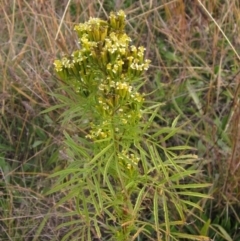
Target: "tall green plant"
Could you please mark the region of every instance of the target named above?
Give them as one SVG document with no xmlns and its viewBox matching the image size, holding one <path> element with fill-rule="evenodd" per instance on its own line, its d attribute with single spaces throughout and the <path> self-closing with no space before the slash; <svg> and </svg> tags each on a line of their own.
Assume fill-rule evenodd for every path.
<svg viewBox="0 0 240 241">
<path fill-rule="evenodd" d="M 125 15 L 122 10 L 115 14 L 111 13 L 107 21 L 96 18 L 90 18 L 89 22 L 77 24 L 74 28 L 78 36 L 80 47 L 69 57 L 64 57 L 54 62 L 56 73 L 66 84 L 65 93 L 72 97 L 56 95 L 68 109 L 63 115 L 63 123 L 76 122 L 78 127 L 84 129 L 84 136 L 80 133 L 72 134 L 65 132 L 65 144 L 69 161 L 68 167 L 52 175 L 52 177 L 59 177 L 57 184 L 48 194 L 62 191 L 64 195 L 58 203 L 59 205 L 71 201 L 72 209 L 64 216 L 71 216 L 71 220 L 59 226 L 69 228 L 62 240 L 115 240 L 119 241 L 134 240 L 178 240 L 182 238 L 189 240 L 209 240 L 205 236 L 185 234 L 180 229 L 188 220 L 194 210 L 201 210 L 199 199 L 209 197 L 201 192 L 209 184 L 199 184 L 194 181 L 198 172 L 195 164 L 198 159 L 193 155 L 183 153 L 191 148 L 184 146 L 165 147 L 160 144 L 167 141 L 178 132 L 177 118 L 173 121 L 172 126 L 154 130 L 153 119 L 164 118 L 157 113 L 161 104 L 157 103 L 144 104 L 144 95 L 139 90 L 142 84 L 141 74 L 148 69 L 150 61 L 144 58 L 144 47 L 137 47 L 131 44 L 131 39 L 125 32 Z"/>
</svg>

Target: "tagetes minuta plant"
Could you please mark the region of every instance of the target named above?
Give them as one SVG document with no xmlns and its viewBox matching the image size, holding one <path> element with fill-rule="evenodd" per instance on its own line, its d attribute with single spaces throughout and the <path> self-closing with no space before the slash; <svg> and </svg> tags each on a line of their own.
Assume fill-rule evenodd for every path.
<svg viewBox="0 0 240 241">
<path fill-rule="evenodd" d="M 83 118 L 77 123 L 87 125 L 87 144 L 77 135 L 72 139 L 66 134 L 66 144 L 73 160 L 66 169 L 54 174 L 53 177 L 60 175 L 60 182 L 71 172 L 71 180 L 57 186 L 47 194 L 62 190 L 64 186 L 69 191 L 67 196 L 63 198 L 62 202 L 75 196 L 79 217 L 76 230 L 81 230 L 83 240 L 93 240 L 91 236 L 93 225 L 98 236 L 101 240 L 101 231 L 113 235 L 112 240 L 123 241 L 150 238 L 156 240 L 178 240 L 182 238 L 194 240 L 202 240 L 202 236 L 191 235 L 182 233 L 180 226 L 185 224 L 187 216 L 192 215 L 192 208 L 201 210 L 200 206 L 193 201 L 197 198 L 206 198 L 210 196 L 194 190 L 210 185 L 194 183 L 192 176 L 199 171 L 191 168 L 184 169 L 186 163 L 194 168 L 196 159 L 189 155 L 175 153 L 189 150 L 189 146 L 163 147 L 159 144 L 158 136 L 166 132 L 165 141 L 171 138 L 176 132 L 177 117 L 173 123 L 172 127 L 158 131 L 152 136 L 142 132 L 150 126 L 155 113 L 143 123 L 142 113 L 149 113 L 155 106 L 150 109 L 143 105 L 145 95 L 138 91 L 142 83 L 140 78 L 144 71 L 148 69 L 150 61 L 144 58 L 144 46 L 137 47 L 131 44 L 131 39 L 125 32 L 126 16 L 122 10 L 117 13 L 111 13 L 107 21 L 92 17 L 88 22 L 77 24 L 74 29 L 78 36 L 79 48 L 68 57 L 63 58 L 54 62 L 56 74 L 77 93 L 77 104 L 74 99 L 73 107 L 69 104 L 71 111 L 66 111 L 66 115 L 80 109 L 80 113 L 73 113 L 74 117 Z M 71 229 L 70 233 L 65 235 L 64 241 L 73 233 Z M 186 184 L 185 180 L 193 180 L 193 183 Z M 178 224 L 180 232 L 175 231 Z M 64 102 L 69 98 L 61 98 Z M 71 116 L 65 118 L 70 121 Z M 73 223 L 69 222 L 66 226 Z"/>
</svg>

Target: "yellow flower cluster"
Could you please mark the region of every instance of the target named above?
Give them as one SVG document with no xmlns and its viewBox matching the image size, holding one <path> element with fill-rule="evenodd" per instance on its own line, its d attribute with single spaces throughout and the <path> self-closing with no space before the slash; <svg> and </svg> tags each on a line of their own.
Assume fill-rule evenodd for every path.
<svg viewBox="0 0 240 241">
<path fill-rule="evenodd" d="M 118 154 L 119 161 L 122 165 L 127 167 L 127 169 L 132 170 L 130 169 L 136 168 L 140 159 L 140 158 L 135 155 L 136 154 L 130 153 L 130 154 L 125 151 L 121 151 L 123 152 L 120 154 Z"/>
<path fill-rule="evenodd" d="M 78 35 L 81 48 L 73 53 L 69 58 L 65 57 L 60 60 L 56 60 L 54 63 L 56 72 L 65 79 L 70 75 L 74 75 L 77 79 L 82 73 L 86 74 L 87 70 L 93 68 L 93 63 L 97 65 L 110 76 L 114 78 L 122 74 L 126 75 L 127 78 L 131 78 L 135 76 L 139 76 L 144 71 L 148 69 L 150 61 L 148 60 L 144 60 L 144 53 L 145 49 L 141 46 L 137 48 L 133 45 L 130 45 L 131 39 L 123 30 L 125 25 L 125 15 L 123 11 L 119 11 L 116 15 L 112 13 L 110 15 L 109 21 L 105 21 L 98 18 L 92 18 L 87 22 L 76 25 L 74 29 Z M 64 75 L 61 75 L 63 71 Z"/>
<path fill-rule="evenodd" d="M 120 136 L 126 125 L 137 125 L 141 117 L 141 106 L 144 100 L 144 96 L 134 89 L 133 83 L 144 71 L 148 69 L 150 61 L 144 59 L 144 54 L 145 48 L 141 46 L 137 47 L 131 44 L 131 39 L 124 31 L 126 15 L 122 10 L 117 13 L 111 13 L 107 22 L 98 18 L 92 18 L 87 22 L 76 25 L 74 29 L 78 36 L 80 48 L 72 53 L 70 57 L 64 57 L 60 60 L 54 60 L 55 70 L 61 79 L 70 85 L 80 94 L 88 98 L 93 98 L 94 108 L 98 114 L 97 123 L 92 125 L 90 133 L 87 137 L 93 140 L 105 139 L 109 137 L 110 133 L 103 122 L 110 119 L 112 122 L 116 120 L 116 126 L 120 125 L 117 130 Z"/>
</svg>

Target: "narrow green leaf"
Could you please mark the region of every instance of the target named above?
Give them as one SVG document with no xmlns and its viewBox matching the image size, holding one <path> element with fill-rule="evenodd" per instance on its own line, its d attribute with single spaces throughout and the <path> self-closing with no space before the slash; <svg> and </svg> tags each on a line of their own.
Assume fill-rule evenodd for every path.
<svg viewBox="0 0 240 241">
<path fill-rule="evenodd" d="M 115 216 L 113 216 L 115 215 L 111 212 L 106 208 L 104 211 L 109 218 L 106 220 L 116 222 L 117 217 Z"/>
<path fill-rule="evenodd" d="M 211 241 L 211 239 L 209 237 L 205 236 L 197 235 L 193 235 L 185 233 L 180 233 L 172 232 L 172 235 L 177 236 L 175 237 L 183 238 L 196 241 Z"/>
<path fill-rule="evenodd" d="M 59 176 L 63 176 L 63 175 L 65 176 L 71 174 L 73 174 L 77 172 L 80 173 L 84 173 L 84 170 L 80 168 L 68 168 L 63 170 L 62 170 L 54 173 L 49 176 L 51 178 L 53 178 Z"/>
<path fill-rule="evenodd" d="M 208 235 L 209 230 L 211 221 L 209 218 L 204 224 L 204 225 L 200 231 L 200 234 L 204 236 Z"/>
<path fill-rule="evenodd" d="M 159 227 L 159 221 L 158 214 L 159 216 L 158 211 L 158 192 L 156 191 L 154 192 L 153 205 L 153 211 L 154 217 L 155 229 L 158 233 Z"/>
<path fill-rule="evenodd" d="M 109 189 L 112 196 L 112 197 L 116 197 L 116 194 L 112 185 L 112 184 L 108 178 L 105 179 L 105 180 Z"/>
<path fill-rule="evenodd" d="M 182 184 L 174 185 L 170 186 L 173 188 L 184 189 L 189 189 L 187 188 L 191 189 L 198 188 L 203 188 L 208 187 L 213 185 L 209 183 L 195 183 L 193 184 Z"/>
<path fill-rule="evenodd" d="M 155 117 L 156 116 L 160 106 L 156 106 L 155 110 L 152 112 L 151 110 L 151 115 L 147 122 L 144 126 L 142 132 L 145 133 L 146 131 L 152 123 Z"/>
<path fill-rule="evenodd" d="M 103 194 L 102 196 L 103 188 L 102 190 L 101 188 L 99 185 L 99 181 L 97 180 L 95 175 L 93 175 L 94 184 L 96 193 L 97 193 L 98 201 L 98 205 L 96 205 L 100 207 L 100 213 L 103 209 L 103 202 L 102 198 Z M 101 189 L 102 191 L 101 193 Z"/>
<path fill-rule="evenodd" d="M 139 212 L 139 209 L 142 203 L 144 194 L 145 194 L 145 187 L 143 187 L 140 191 L 137 198 L 133 211 L 133 215 L 136 216 L 137 212 Z"/>
<path fill-rule="evenodd" d="M 70 137 L 70 135 L 65 131 L 64 130 L 64 135 L 66 138 L 65 142 L 67 146 L 69 146 L 73 151 L 74 149 L 74 153 L 78 153 L 76 154 L 81 155 L 87 159 L 85 160 L 89 160 L 90 158 L 89 154 L 87 152 L 83 146 L 79 145 L 79 143 L 78 143 Z"/>
<path fill-rule="evenodd" d="M 168 180 L 169 182 L 169 175 L 164 163 L 159 155 L 159 152 L 157 151 L 155 146 L 154 145 L 151 149 L 153 150 L 153 157 L 152 161 L 154 162 L 154 167 L 158 170 L 158 174 L 162 173 L 163 171 L 164 176 L 167 182 Z M 161 169 L 159 168 L 160 166 L 161 168 Z M 155 158 L 156 156 L 156 160 Z M 163 179 L 162 181 L 164 181 Z"/>
<path fill-rule="evenodd" d="M 31 148 L 34 148 L 42 144 L 44 142 L 39 140 L 37 141 L 36 141 L 32 144 Z"/>
<path fill-rule="evenodd" d="M 174 131 L 178 132 L 179 130 L 179 128 L 167 127 L 161 127 L 163 128 L 159 128 L 161 129 L 159 130 L 152 135 L 152 137 L 158 137 L 164 134 L 165 133 L 169 133 L 173 131 Z"/>
<path fill-rule="evenodd" d="M 73 233 L 75 237 L 79 235 L 74 234 L 76 232 L 80 230 L 81 228 L 82 227 L 78 225 L 77 227 L 73 228 L 68 228 L 68 230 L 66 234 L 61 240 L 62 241 L 69 241 L 70 236 L 73 235 Z M 71 238 L 70 240 L 72 240 Z"/>
<path fill-rule="evenodd" d="M 173 147 L 169 147 L 166 149 L 171 150 L 196 150 L 196 148 L 187 146 L 175 146 Z"/>
<path fill-rule="evenodd" d="M 174 120 L 172 123 L 172 127 L 175 128 L 179 119 L 180 115 L 178 115 Z"/>
<path fill-rule="evenodd" d="M 78 224 L 78 226 L 83 226 L 81 225 L 85 222 L 84 221 L 79 219 L 79 220 L 66 221 L 61 224 L 57 226 L 56 230 L 60 230 L 59 229 L 68 227 L 73 225 Z"/>
<path fill-rule="evenodd" d="M 94 221 L 94 226 L 97 234 L 97 238 L 100 239 L 101 239 L 101 235 L 102 237 L 101 232 L 99 226 L 97 222 L 97 220 L 95 217 L 93 221 Z"/>
<path fill-rule="evenodd" d="M 50 217 L 50 214 L 48 213 L 46 214 L 45 215 L 42 221 L 35 232 L 34 233 L 34 239 L 33 237 L 32 241 L 36 241 L 40 239 L 39 238 L 41 234 L 42 233 L 45 226 L 47 222 Z"/>
<path fill-rule="evenodd" d="M 181 180 L 184 180 L 185 177 L 191 177 L 192 174 L 195 174 L 199 172 L 200 171 L 194 170 L 187 170 L 185 171 L 181 171 L 177 173 L 172 175 L 172 176 L 169 177 L 169 181 L 170 180 L 173 182 L 177 182 Z"/>
<path fill-rule="evenodd" d="M 90 198 L 90 206 L 91 204 L 94 208 L 94 213 L 99 216 L 100 216 L 101 212 L 101 210 L 100 210 L 98 201 L 95 196 L 95 189 L 92 187 L 90 188 L 91 183 L 90 185 L 88 181 L 89 193 L 88 201 Z"/>
<path fill-rule="evenodd" d="M 162 199 L 164 214 L 165 223 L 166 227 L 166 236 L 167 240 L 169 240 L 170 230 L 170 224 L 169 215 L 167 202 L 166 197 L 164 191 L 162 194 Z"/>
<path fill-rule="evenodd" d="M 192 196 L 204 198 L 209 198 L 207 199 L 211 198 L 209 195 L 196 192 L 192 192 L 188 191 L 190 192 L 176 192 L 181 195 Z"/>
<path fill-rule="evenodd" d="M 77 184 L 73 186 L 72 187 L 71 184 L 74 183 L 76 183 L 76 178 L 73 178 L 68 181 L 64 183 L 58 184 L 50 190 L 45 193 L 45 195 L 49 195 L 56 192 L 65 190 L 65 188 L 69 189 L 71 187 L 72 188 L 77 185 L 79 184 Z M 82 180 L 79 180 L 79 182 L 82 182 Z"/>
<path fill-rule="evenodd" d="M 71 187 L 70 192 L 67 193 L 63 198 L 58 201 L 56 205 L 58 206 L 64 203 L 69 200 L 74 198 L 78 196 L 79 192 L 79 186 L 74 186 L 76 187 Z"/>
<path fill-rule="evenodd" d="M 219 230 L 227 241 L 234 241 L 232 239 L 223 227 L 217 224 L 212 224 L 212 226 L 213 226 L 219 229 Z"/>
<path fill-rule="evenodd" d="M 199 209 L 200 211 L 204 211 L 202 209 L 198 204 L 187 200 L 181 199 L 181 202 L 193 207 Z"/>
<path fill-rule="evenodd" d="M 178 129 L 174 129 L 176 128 L 172 129 L 172 131 L 163 138 L 163 141 L 165 141 L 169 139 L 175 135 L 177 133 Z"/>
<path fill-rule="evenodd" d="M 112 153 L 108 159 L 104 167 L 103 178 L 103 183 L 107 182 L 106 181 L 107 178 L 108 180 L 107 174 L 108 176 L 108 172 L 110 165 L 111 165 L 115 164 L 113 163 L 114 159 L 113 160 L 114 153 Z"/>
<path fill-rule="evenodd" d="M 97 154 L 94 156 L 94 158 L 86 165 L 91 166 L 93 164 L 99 159 L 112 147 L 113 147 L 114 143 L 111 143 L 103 149 Z"/>
<path fill-rule="evenodd" d="M 61 109 L 69 105 L 67 104 L 69 103 L 62 103 L 64 104 L 60 104 L 52 106 L 40 112 L 40 114 L 44 114 L 52 111 L 57 109 Z"/>
<path fill-rule="evenodd" d="M 185 222 L 186 217 L 184 212 L 186 208 L 183 202 L 177 197 L 175 197 L 171 200 L 177 210 L 180 217 L 183 223 L 184 222 Z"/>
<path fill-rule="evenodd" d="M 161 161 L 160 156 L 158 160 L 156 158 L 153 146 L 148 144 L 147 145 L 149 152 L 151 160 L 154 164 L 154 167 L 157 171 L 159 173 L 161 172 L 159 166 L 160 161 L 161 163 L 160 159 Z"/>
<path fill-rule="evenodd" d="M 191 82 L 187 80 L 186 85 L 187 88 L 189 92 L 189 94 L 192 98 L 194 102 L 195 103 L 198 110 L 201 115 L 203 115 L 203 110 L 202 105 L 198 96 L 196 93 L 195 89 L 194 88 L 190 83 Z"/>
<path fill-rule="evenodd" d="M 90 226 L 90 220 L 89 213 L 90 215 L 88 208 L 87 202 L 85 197 L 84 197 L 85 195 L 82 191 L 82 198 L 81 198 L 83 206 L 83 214 L 85 218 L 86 222 L 86 225 Z"/>
</svg>

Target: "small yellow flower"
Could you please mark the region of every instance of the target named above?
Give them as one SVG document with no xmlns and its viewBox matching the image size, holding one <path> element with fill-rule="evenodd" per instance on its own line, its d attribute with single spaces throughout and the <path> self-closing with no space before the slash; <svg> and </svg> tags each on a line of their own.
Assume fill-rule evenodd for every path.
<svg viewBox="0 0 240 241">
<path fill-rule="evenodd" d="M 61 63 L 62 61 L 62 65 L 66 68 L 72 68 L 73 67 L 73 63 L 71 63 L 71 62 L 68 58 L 64 57 L 63 56 Z"/>
<path fill-rule="evenodd" d="M 55 68 L 56 72 L 61 72 L 63 67 L 62 62 L 59 60 L 55 60 L 54 63 Z"/>
<path fill-rule="evenodd" d="M 117 14 L 118 16 L 125 19 L 126 17 L 126 16 L 123 10 L 119 10 Z"/>
<path fill-rule="evenodd" d="M 112 66 L 111 62 L 110 64 L 109 62 L 106 67 L 108 69 L 106 70 L 111 70 Z"/>
<path fill-rule="evenodd" d="M 149 67 L 149 65 L 151 61 L 148 59 L 146 59 L 144 65 L 144 70 L 147 70 Z"/>
<path fill-rule="evenodd" d="M 132 45 L 131 47 L 131 51 L 135 53 L 137 52 L 137 50 L 136 46 Z"/>
</svg>

